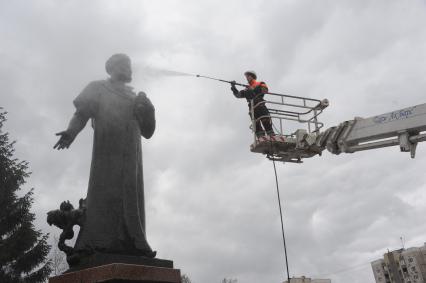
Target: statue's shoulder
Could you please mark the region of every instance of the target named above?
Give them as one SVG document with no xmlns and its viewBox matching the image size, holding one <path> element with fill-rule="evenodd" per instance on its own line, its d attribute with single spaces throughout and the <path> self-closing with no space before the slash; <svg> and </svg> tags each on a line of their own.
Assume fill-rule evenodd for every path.
<svg viewBox="0 0 426 283">
<path fill-rule="evenodd" d="M 88 83 L 83 92 L 84 93 L 91 96 L 96 95 L 96 96 L 106 91 L 104 90 L 107 89 L 108 89 L 108 81 L 106 80 L 95 80 Z"/>
<path fill-rule="evenodd" d="M 90 81 L 75 99 L 74 102 L 75 105 L 84 105 L 88 103 L 92 103 L 97 101 L 99 99 L 100 95 L 102 92 L 102 86 L 104 81 L 100 80 L 96 80 L 98 81 Z"/>
<path fill-rule="evenodd" d="M 97 88 L 105 86 L 108 83 L 107 80 L 97 80 L 89 82 L 88 86 L 92 88 Z"/>
<path fill-rule="evenodd" d="M 89 93 L 98 92 L 99 90 L 106 82 L 105 80 L 97 80 L 89 82 L 83 90 L 82 92 L 85 93 Z"/>
</svg>

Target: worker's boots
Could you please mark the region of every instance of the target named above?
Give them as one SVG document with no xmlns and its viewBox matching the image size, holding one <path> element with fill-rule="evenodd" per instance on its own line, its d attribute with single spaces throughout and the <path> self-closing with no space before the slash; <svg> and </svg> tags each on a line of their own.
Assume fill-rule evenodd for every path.
<svg viewBox="0 0 426 283">
<path fill-rule="evenodd" d="M 256 132 L 256 137 L 259 138 L 264 136 L 265 134 L 265 132 L 263 131 L 260 131 Z"/>
<path fill-rule="evenodd" d="M 268 136 L 275 136 L 275 134 L 273 130 L 269 130 L 271 131 L 267 131 L 266 134 Z"/>
<path fill-rule="evenodd" d="M 262 131 L 256 132 L 256 137 L 258 138 L 262 137 L 266 135 L 267 136 L 275 136 L 275 134 L 273 130 L 269 130 L 271 131 L 265 131 L 267 132 Z"/>
</svg>

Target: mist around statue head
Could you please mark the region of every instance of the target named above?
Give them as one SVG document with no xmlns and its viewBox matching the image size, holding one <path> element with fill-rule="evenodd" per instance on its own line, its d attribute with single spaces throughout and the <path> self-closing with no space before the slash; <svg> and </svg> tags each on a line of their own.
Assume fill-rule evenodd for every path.
<svg viewBox="0 0 426 283">
<path fill-rule="evenodd" d="M 106 62 L 105 67 L 106 71 L 110 76 L 112 81 L 119 82 L 128 83 L 132 81 L 132 74 L 131 61 L 129 57 L 125 54 L 119 53 L 111 56 Z"/>
</svg>

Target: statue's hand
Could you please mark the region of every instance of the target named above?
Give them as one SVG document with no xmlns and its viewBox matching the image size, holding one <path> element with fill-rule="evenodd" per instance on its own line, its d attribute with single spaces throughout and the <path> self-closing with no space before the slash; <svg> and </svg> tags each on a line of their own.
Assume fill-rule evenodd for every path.
<svg viewBox="0 0 426 283">
<path fill-rule="evenodd" d="M 135 115 L 138 116 L 142 115 L 145 111 L 149 110 L 148 111 L 153 108 L 152 104 L 144 92 L 139 92 L 135 100 Z"/>
<path fill-rule="evenodd" d="M 148 99 L 146 94 L 143 92 L 139 92 L 137 96 L 136 95 L 135 103 L 136 107 L 138 110 L 142 110 L 148 106 L 149 106 L 150 103 Z"/>
<path fill-rule="evenodd" d="M 55 134 L 58 136 L 60 136 L 60 138 L 53 148 L 56 149 L 61 150 L 59 149 L 69 148 L 74 139 L 74 138 L 71 134 L 66 131 L 62 131 L 58 133 Z"/>
</svg>

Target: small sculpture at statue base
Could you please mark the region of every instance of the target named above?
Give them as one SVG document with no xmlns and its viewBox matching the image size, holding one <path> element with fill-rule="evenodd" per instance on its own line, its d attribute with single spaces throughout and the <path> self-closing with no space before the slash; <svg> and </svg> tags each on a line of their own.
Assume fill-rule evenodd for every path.
<svg viewBox="0 0 426 283">
<path fill-rule="evenodd" d="M 73 266 L 79 262 L 79 258 L 78 254 L 74 252 L 74 248 L 66 245 L 65 240 L 71 240 L 74 236 L 73 226 L 77 225 L 81 227 L 83 226 L 84 217 L 86 208 L 84 199 L 80 199 L 78 209 L 74 209 L 73 205 L 68 201 L 62 202 L 59 209 L 50 211 L 47 214 L 47 221 L 49 225 L 54 225 L 59 228 L 63 230 L 60 235 L 58 243 L 58 248 L 66 254 L 69 266 Z"/>
</svg>

